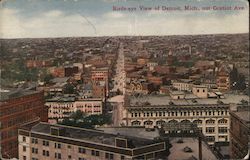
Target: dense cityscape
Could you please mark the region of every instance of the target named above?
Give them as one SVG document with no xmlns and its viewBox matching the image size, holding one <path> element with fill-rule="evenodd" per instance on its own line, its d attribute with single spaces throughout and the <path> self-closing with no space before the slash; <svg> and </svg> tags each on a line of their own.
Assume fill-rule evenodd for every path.
<svg viewBox="0 0 250 160">
<path fill-rule="evenodd" d="M 249 94 L 249 34 L 211 34 L 209 35 L 153 36 L 125 36 L 50 38 L 0 39 L 1 62 L 0 67 L 1 76 L 0 87 L 0 107 L 1 159 L 38 160 L 50 159 L 89 160 L 105 159 L 110 160 L 155 159 L 197 160 L 206 159 L 214 160 L 219 159 L 242 159 L 249 153 L 250 127 Z"/>
</svg>

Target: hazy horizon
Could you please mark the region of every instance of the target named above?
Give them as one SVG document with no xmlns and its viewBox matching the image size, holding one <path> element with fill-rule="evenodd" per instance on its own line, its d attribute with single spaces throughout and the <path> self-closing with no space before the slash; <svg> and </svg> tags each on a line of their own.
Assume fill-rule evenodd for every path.
<svg viewBox="0 0 250 160">
<path fill-rule="evenodd" d="M 180 0 L 138 0 L 134 1 L 112 0 L 88 0 L 84 1 L 76 0 L 46 0 L 42 1 L 34 0 L 7 1 L 5 0 L 0 2 L 1 27 L 0 32 L 0 39 L 32 38 L 46 38 L 69 37 L 92 37 L 115 36 L 153 36 L 186 35 L 228 34 L 240 34 L 249 33 L 249 5 L 247 1 L 243 0 L 223 0 L 219 1 L 209 0 L 190 0 L 184 2 Z M 173 7 L 183 7 L 188 6 L 201 8 L 210 6 L 223 7 L 225 9 L 217 10 L 201 10 L 197 11 L 193 10 L 169 11 L 158 10 L 142 11 L 139 9 L 141 6 L 154 8 L 158 6 Z M 112 7 L 136 8 L 136 11 L 121 10 L 117 11 Z M 245 8 L 241 10 L 227 10 L 227 7 L 232 7 L 235 6 Z"/>
</svg>

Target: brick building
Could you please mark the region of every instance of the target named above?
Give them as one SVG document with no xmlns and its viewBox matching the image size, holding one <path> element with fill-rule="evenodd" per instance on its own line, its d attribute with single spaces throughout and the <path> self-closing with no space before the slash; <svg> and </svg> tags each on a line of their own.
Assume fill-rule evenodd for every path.
<svg viewBox="0 0 250 160">
<path fill-rule="evenodd" d="M 230 138 L 231 136 L 230 145 L 230 158 L 235 159 L 241 159 L 245 157 L 249 152 L 250 146 L 250 113 L 249 106 L 245 105 L 247 106 L 233 107 L 231 107 L 230 114 L 231 123 L 230 124 Z"/>
<path fill-rule="evenodd" d="M 17 131 L 19 126 L 24 123 L 35 119 L 40 118 L 40 120 L 46 122 L 48 117 L 48 114 L 47 109 L 44 105 L 43 92 L 34 91 L 26 90 L 21 90 L 17 91 L 11 91 L 3 93 L 1 93 L 0 110 L 0 120 L 1 128 L 0 126 L 1 138 L 1 146 L 2 150 L 1 151 L 4 158 L 9 158 L 18 157 L 18 148 Z"/>
</svg>

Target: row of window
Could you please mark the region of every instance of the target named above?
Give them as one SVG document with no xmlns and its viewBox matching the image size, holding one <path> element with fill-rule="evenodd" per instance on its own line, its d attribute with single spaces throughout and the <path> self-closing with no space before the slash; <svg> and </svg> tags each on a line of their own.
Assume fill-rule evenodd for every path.
<svg viewBox="0 0 250 160">
<path fill-rule="evenodd" d="M 211 111 L 201 112 L 203 111 L 192 112 L 186 111 L 188 112 L 183 111 L 185 112 L 179 112 L 179 115 L 182 116 L 203 116 L 205 112 L 206 117 L 208 115 L 212 116 L 210 115 L 215 115 L 215 112 L 217 112 L 217 115 L 226 115 L 229 113 L 226 111 Z M 148 117 L 153 116 L 153 112 L 146 112 L 142 113 L 138 112 L 138 114 L 136 111 L 135 113 L 131 113 L 131 117 Z M 178 112 L 154 112 L 156 117 L 167 116 L 178 116 Z"/>
<path fill-rule="evenodd" d="M 228 132 L 228 128 L 226 127 L 218 127 L 218 132 L 221 133 L 227 133 Z M 206 127 L 206 133 L 214 133 L 215 131 L 215 127 Z"/>
<path fill-rule="evenodd" d="M 219 121 L 218 119 L 218 124 L 223 125 L 223 124 L 227 124 L 228 122 L 228 120 L 224 119 L 220 119 Z M 211 119 L 207 120 L 206 119 L 205 123 L 211 125 L 215 124 L 215 120 Z M 141 125 L 141 122 L 139 121 L 133 121 L 132 124 L 132 126 Z M 156 125 L 161 125 L 167 122 L 163 121 L 165 120 L 159 120 L 161 121 L 156 121 Z M 146 121 L 145 120 L 144 125 L 153 125 L 153 121 Z M 200 124 L 202 124 L 203 121 L 201 120 L 194 120 L 193 123 Z M 167 123 L 178 123 L 179 122 L 175 120 L 171 120 Z M 179 123 L 186 122 L 192 122 L 188 120 L 184 120 Z"/>
<path fill-rule="evenodd" d="M 16 104 L 13 102 L 14 100 L 13 98 L 13 100 L 12 103 L 16 105 L 14 105 L 11 107 L 5 108 L 7 109 L 2 109 L 0 113 L 0 116 L 5 115 L 9 115 L 15 113 L 21 112 L 25 110 L 27 110 L 34 107 L 35 106 L 42 106 L 42 102 L 41 102 L 39 98 L 39 100 L 35 100 L 35 98 L 32 102 L 32 103 L 23 102 L 22 104 L 17 104 L 21 102 L 20 100 L 16 100 L 19 102 L 17 103 Z"/>
<path fill-rule="evenodd" d="M 105 153 L 105 159 L 112 160 L 114 159 L 114 154 L 110 153 Z M 91 154 L 92 156 L 96 156 L 98 157 L 100 156 L 100 152 L 95 150 L 91 150 Z M 54 158 L 58 159 L 62 159 L 62 157 L 61 153 L 59 153 L 55 152 Z M 47 150 L 43 150 L 42 155 L 48 157 L 50 156 L 50 152 Z M 78 150 L 78 152 L 84 154 L 82 153 L 86 153 L 86 149 L 82 147 L 79 147 Z M 34 154 L 38 154 L 38 148 L 32 148 L 32 153 Z M 25 153 L 26 149 L 26 146 L 23 146 L 23 150 Z M 79 160 L 85 160 L 84 158 L 80 157 L 79 156 Z M 68 159 L 71 159 L 71 155 L 68 155 Z M 124 155 L 123 157 L 122 155 L 121 158 L 122 160 L 125 159 Z M 32 160 L 39 160 L 36 158 L 32 158 Z M 26 159 L 26 156 L 23 156 L 23 159 Z M 57 145 L 56 145 L 57 147 L 59 146 Z"/>
</svg>

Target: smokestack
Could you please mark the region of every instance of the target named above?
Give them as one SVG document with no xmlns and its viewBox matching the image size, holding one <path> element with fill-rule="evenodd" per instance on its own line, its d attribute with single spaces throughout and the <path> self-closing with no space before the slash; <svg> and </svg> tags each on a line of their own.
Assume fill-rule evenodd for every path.
<svg viewBox="0 0 250 160">
<path fill-rule="evenodd" d="M 189 54 L 192 55 L 192 48 L 190 44 L 189 47 Z"/>
<path fill-rule="evenodd" d="M 198 143 L 199 156 L 199 160 L 202 160 L 202 140 L 201 136 L 198 137 L 198 141 L 199 145 Z"/>
</svg>

